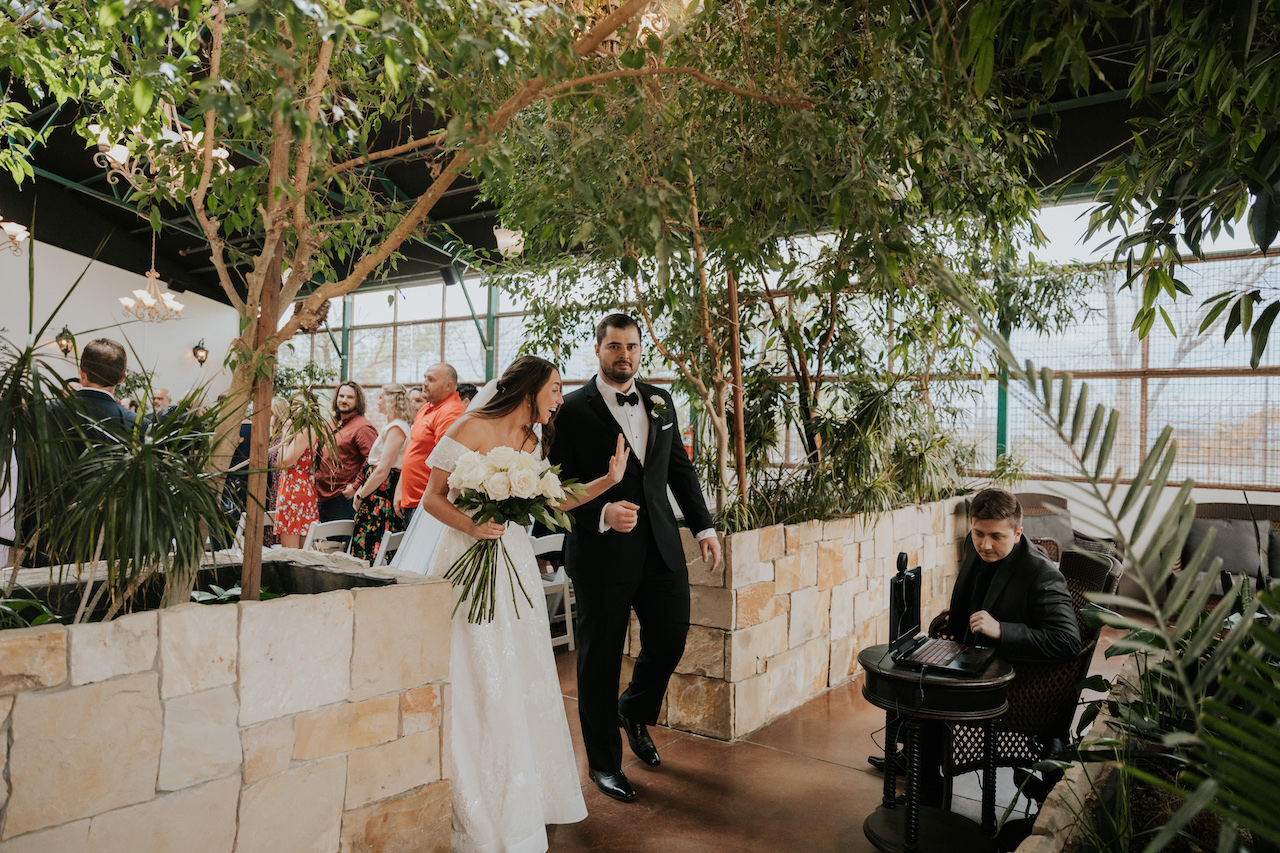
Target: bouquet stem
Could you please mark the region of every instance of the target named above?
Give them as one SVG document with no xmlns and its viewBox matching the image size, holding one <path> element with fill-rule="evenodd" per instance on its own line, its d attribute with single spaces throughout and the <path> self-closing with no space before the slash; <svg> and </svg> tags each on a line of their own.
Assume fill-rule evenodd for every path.
<svg viewBox="0 0 1280 853">
<path fill-rule="evenodd" d="M 476 540 L 450 568 L 444 576 L 456 588 L 461 588 L 461 593 L 453 609 L 455 615 L 464 601 L 468 601 L 468 622 L 474 625 L 492 621 L 496 613 L 496 596 L 499 553 L 506 566 L 508 579 L 517 618 L 520 618 L 518 599 L 516 595 L 517 588 L 531 608 L 532 602 L 501 539 Z"/>
</svg>

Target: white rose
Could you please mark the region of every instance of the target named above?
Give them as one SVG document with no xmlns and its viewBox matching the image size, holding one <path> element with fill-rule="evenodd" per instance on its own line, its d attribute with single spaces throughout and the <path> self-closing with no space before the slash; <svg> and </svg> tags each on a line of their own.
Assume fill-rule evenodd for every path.
<svg viewBox="0 0 1280 853">
<path fill-rule="evenodd" d="M 546 471 L 541 477 L 539 481 L 541 494 L 549 500 L 557 503 L 563 501 L 566 497 L 566 493 L 561 485 L 559 477 L 550 471 Z"/>
<path fill-rule="evenodd" d="M 478 489 L 485 479 L 491 472 L 487 463 L 482 455 L 473 451 L 465 454 L 459 459 L 454 470 L 448 478 L 448 485 L 452 488 L 460 491 L 466 489 Z"/>
<path fill-rule="evenodd" d="M 538 475 L 534 472 L 522 467 L 518 467 L 509 472 L 511 492 L 515 497 L 526 499 L 535 497 L 540 494 L 540 483 Z"/>
<path fill-rule="evenodd" d="M 515 471 L 527 471 L 531 473 L 536 477 L 545 466 L 542 461 L 529 452 L 521 452 L 511 466 L 510 470 Z"/>
<path fill-rule="evenodd" d="M 495 447 L 487 456 L 489 461 L 497 470 L 503 470 L 511 468 L 519 456 L 519 452 L 507 446 Z"/>
<path fill-rule="evenodd" d="M 511 477 L 504 471 L 497 471 L 486 478 L 483 485 L 483 490 L 489 498 L 499 501 L 507 500 L 511 495 Z"/>
</svg>

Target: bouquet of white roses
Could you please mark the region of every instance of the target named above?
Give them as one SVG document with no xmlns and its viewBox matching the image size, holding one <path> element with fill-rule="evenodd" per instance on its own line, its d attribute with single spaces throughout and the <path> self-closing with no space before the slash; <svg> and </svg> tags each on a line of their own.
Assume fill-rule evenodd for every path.
<svg viewBox="0 0 1280 853">
<path fill-rule="evenodd" d="M 473 518 L 477 524 L 493 521 L 525 526 L 539 520 L 550 528 L 570 528 L 571 520 L 567 513 L 553 508 L 570 494 L 581 494 L 585 491 L 574 482 L 559 480 L 559 469 L 529 453 L 498 446 L 485 455 L 471 450 L 461 456 L 448 480 L 449 487 L 460 492 L 454 504 L 463 511 L 474 511 Z M 462 593 L 454 609 L 455 614 L 462 601 L 469 601 L 468 622 L 475 623 L 492 621 L 496 608 L 496 591 L 499 557 L 505 565 L 517 616 L 519 611 L 516 587 L 531 607 L 532 602 L 519 577 L 501 539 L 476 540 L 444 575 L 456 587 L 462 587 Z"/>
</svg>

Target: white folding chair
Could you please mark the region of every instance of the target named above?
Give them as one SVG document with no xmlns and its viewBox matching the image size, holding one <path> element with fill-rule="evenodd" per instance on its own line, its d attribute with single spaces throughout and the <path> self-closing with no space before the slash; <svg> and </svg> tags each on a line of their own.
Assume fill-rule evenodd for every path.
<svg viewBox="0 0 1280 853">
<path fill-rule="evenodd" d="M 313 521 L 302 544 L 302 550 L 314 549 L 326 553 L 331 553 L 337 551 L 347 552 L 350 547 L 350 540 L 354 533 L 354 520 L 337 520 L 328 522 Z M 346 545 L 332 540 L 339 537 L 348 537 Z"/>
<path fill-rule="evenodd" d="M 390 563 L 390 558 L 389 554 L 393 553 L 399 548 L 405 532 L 397 532 L 385 531 L 380 544 L 377 556 L 371 567 L 377 567 L 386 565 Z"/>
<path fill-rule="evenodd" d="M 245 532 L 247 516 L 247 510 L 240 515 L 232 541 L 228 548 L 222 550 L 225 552 L 243 554 L 245 539 Z M 274 527 L 275 521 L 273 512 L 263 512 L 263 527 Z"/>
<path fill-rule="evenodd" d="M 570 580 L 562 566 L 558 566 L 551 577 L 543 576 L 543 588 L 546 599 L 550 624 L 554 625 L 561 622 L 565 625 L 565 634 L 561 636 L 552 636 L 552 647 L 566 645 L 572 652 L 576 647 L 574 633 L 573 608 L 573 594 Z M 563 550 L 564 534 L 552 534 L 533 538 L 532 543 L 535 557 L 557 552 Z"/>
</svg>

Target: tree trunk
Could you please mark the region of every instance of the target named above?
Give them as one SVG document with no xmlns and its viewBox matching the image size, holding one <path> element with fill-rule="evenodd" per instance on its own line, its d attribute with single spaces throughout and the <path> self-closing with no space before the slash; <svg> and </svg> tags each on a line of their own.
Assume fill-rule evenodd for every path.
<svg viewBox="0 0 1280 853">
<path fill-rule="evenodd" d="M 746 468 L 744 394 L 741 354 L 740 323 L 736 277 L 730 272 L 727 276 L 728 311 L 730 328 L 729 332 L 734 409 L 735 443 L 735 465 L 738 488 L 739 504 L 745 509 L 748 502 Z"/>
<path fill-rule="evenodd" d="M 274 370 L 274 352 L 267 354 L 268 339 L 277 327 L 279 319 L 280 265 L 284 247 L 282 241 L 277 248 L 275 261 L 269 266 L 263 283 L 255 346 L 255 352 L 270 356 L 253 377 L 253 415 L 250 440 L 249 472 L 247 489 L 241 582 L 241 601 L 260 600 L 263 541 L 263 517 L 267 501 L 266 489 L 271 420 L 271 404 Z"/>
</svg>

